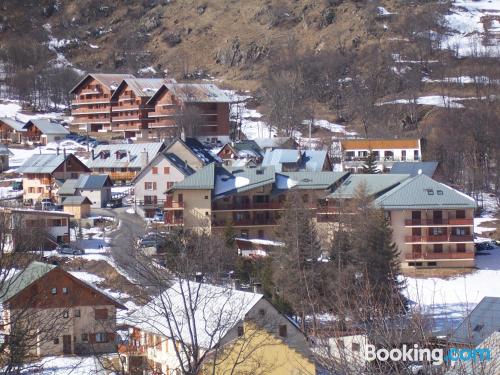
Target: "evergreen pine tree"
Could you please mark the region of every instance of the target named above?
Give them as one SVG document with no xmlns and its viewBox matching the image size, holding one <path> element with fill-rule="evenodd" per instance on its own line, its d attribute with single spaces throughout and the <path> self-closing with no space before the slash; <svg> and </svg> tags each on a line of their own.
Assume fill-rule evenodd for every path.
<svg viewBox="0 0 500 375">
<path fill-rule="evenodd" d="M 366 159 L 366 163 L 363 167 L 363 173 L 366 174 L 376 174 L 380 173 L 380 172 L 377 167 L 377 158 L 374 153 L 370 151 Z"/>
</svg>

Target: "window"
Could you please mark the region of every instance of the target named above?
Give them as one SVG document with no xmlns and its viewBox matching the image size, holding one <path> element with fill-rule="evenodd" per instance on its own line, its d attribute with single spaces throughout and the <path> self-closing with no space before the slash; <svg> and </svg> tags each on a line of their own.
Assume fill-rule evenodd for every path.
<svg viewBox="0 0 500 375">
<path fill-rule="evenodd" d="M 279 328 L 279 336 L 282 337 L 286 337 L 287 335 L 287 326 L 285 325 L 280 325 Z"/>
<path fill-rule="evenodd" d="M 166 184 L 166 188 L 168 189 L 172 188 L 172 187 L 174 183 L 175 182 L 168 181 Z"/>
<path fill-rule="evenodd" d="M 437 262 L 427 262 L 427 264 L 429 267 L 433 267 L 437 266 Z"/>
<path fill-rule="evenodd" d="M 460 236 L 464 236 L 469 234 L 469 228 L 463 227 L 453 228 L 454 235 Z"/>
<path fill-rule="evenodd" d="M 107 342 L 107 334 L 102 332 L 100 332 L 95 334 L 96 340 L 94 340 L 98 343 L 103 343 Z"/>
<path fill-rule="evenodd" d="M 356 351 L 359 352 L 360 350 L 360 344 L 358 343 L 353 342 L 351 346 L 352 351 Z"/>
<path fill-rule="evenodd" d="M 205 198 L 203 199 L 208 200 L 208 196 L 207 195 L 203 197 Z"/>
<path fill-rule="evenodd" d="M 156 190 L 156 182 L 145 182 L 144 185 L 145 183 L 144 187 L 145 185 L 145 190 Z"/>
<path fill-rule="evenodd" d="M 484 326 L 483 324 L 479 324 L 475 326 L 473 330 L 474 332 L 478 332 L 482 330 Z"/>
<path fill-rule="evenodd" d="M 63 287 L 62 290 L 63 294 L 68 294 L 68 288 L 67 287 Z"/>
<path fill-rule="evenodd" d="M 265 309 L 259 309 L 259 314 L 261 317 L 265 316 L 266 312 Z"/>
<path fill-rule="evenodd" d="M 156 175 L 157 173 L 158 175 L 158 167 L 152 167 L 152 174 Z"/>
<path fill-rule="evenodd" d="M 57 288 L 52 288 L 51 290 L 51 294 L 55 295 L 56 293 L 57 295 Z"/>
<path fill-rule="evenodd" d="M 81 317 L 81 311 L 79 309 L 75 309 L 77 310 L 74 310 L 74 317 Z"/>
<path fill-rule="evenodd" d="M 81 335 L 81 339 L 83 342 L 87 342 L 88 340 L 88 334 L 85 333 Z"/>
<path fill-rule="evenodd" d="M 53 341 L 54 344 L 57 345 L 59 344 L 59 338 L 54 338 Z"/>
<path fill-rule="evenodd" d="M 237 331 L 239 337 L 243 336 L 244 334 L 244 327 L 242 326 L 238 326 L 237 329 L 238 333 Z"/>
<path fill-rule="evenodd" d="M 69 316 L 69 312 L 70 311 L 66 310 L 64 311 L 63 312 L 63 318 L 68 318 Z"/>
<path fill-rule="evenodd" d="M 443 251 L 443 245 L 441 244 L 434 244 L 433 251 L 435 253 L 442 253 Z"/>
<path fill-rule="evenodd" d="M 466 218 L 466 214 L 465 210 L 456 210 L 456 218 L 459 219 L 464 219 Z"/>
<path fill-rule="evenodd" d="M 164 167 L 164 174 L 170 174 L 170 167 Z"/>
<path fill-rule="evenodd" d="M 464 253 L 466 252 L 466 244 L 457 244 L 456 249 L 457 252 Z"/>
<path fill-rule="evenodd" d="M 96 309 L 95 312 L 95 319 L 98 320 L 104 320 L 108 318 L 108 310 L 106 309 Z"/>
<path fill-rule="evenodd" d="M 433 228 L 429 228 L 429 234 L 432 236 L 436 236 L 443 235 L 444 233 L 444 228 L 440 227 L 431 227 Z"/>
<path fill-rule="evenodd" d="M 404 161 L 406 160 L 406 150 L 402 150 L 401 153 L 401 160 Z"/>
<path fill-rule="evenodd" d="M 306 194 L 305 195 L 304 194 L 302 198 L 303 202 L 304 203 L 308 203 L 309 201 L 309 196 L 310 195 Z"/>
</svg>

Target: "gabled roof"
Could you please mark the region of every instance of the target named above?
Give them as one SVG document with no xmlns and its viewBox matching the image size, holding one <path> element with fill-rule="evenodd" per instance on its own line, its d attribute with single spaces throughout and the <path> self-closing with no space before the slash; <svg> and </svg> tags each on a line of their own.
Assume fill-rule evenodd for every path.
<svg viewBox="0 0 500 375">
<path fill-rule="evenodd" d="M 7 301 L 27 287 L 55 268 L 55 265 L 48 264 L 40 262 L 34 261 L 27 266 L 22 272 L 16 274 L 9 279 L 5 281 L 1 291 L 0 289 L 0 302 L 4 302 Z"/>
<path fill-rule="evenodd" d="M 224 91 L 220 89 L 214 84 L 184 83 L 165 83 L 158 91 L 158 95 L 167 90 L 171 92 L 178 99 L 183 102 L 204 103 L 208 102 L 217 103 L 228 103 L 233 102 L 232 98 Z M 157 99 L 157 95 L 154 95 L 147 103 L 152 103 Z"/>
<path fill-rule="evenodd" d="M 99 168 L 131 168 L 142 169 L 140 154 L 145 150 L 148 154 L 148 160 L 152 160 L 159 152 L 163 150 L 165 146 L 164 143 L 158 142 L 156 143 L 143 143 L 99 145 L 94 148 L 94 158 L 90 158 L 87 163 L 87 166 L 92 169 Z M 128 155 L 118 160 L 116 158 L 116 152 L 122 151 L 130 154 L 130 161 Z M 102 159 L 99 154 L 105 151 L 109 151 L 110 155 L 109 157 Z"/>
<path fill-rule="evenodd" d="M 73 195 L 77 189 L 88 190 L 99 190 L 105 187 L 109 187 L 113 185 L 111 180 L 108 175 L 104 174 L 100 175 L 80 175 L 78 179 L 67 179 L 61 186 L 58 191 L 58 195 Z"/>
<path fill-rule="evenodd" d="M 28 121 L 22 128 L 27 129 L 30 124 L 34 125 L 38 129 L 39 129 L 42 134 L 53 135 L 66 135 L 70 133 L 68 130 L 58 123 L 51 122 L 50 120 L 44 119 L 34 119 Z"/>
<path fill-rule="evenodd" d="M 139 172 L 135 177 L 131 183 L 135 183 L 150 170 L 152 166 L 156 164 L 160 159 L 165 159 L 169 161 L 175 168 L 185 176 L 189 176 L 195 172 L 192 168 L 183 161 L 176 155 L 173 153 L 166 152 L 166 150 L 162 150 L 164 151 L 159 153 L 148 163 L 148 165 Z"/>
<path fill-rule="evenodd" d="M 25 124 L 14 119 L 7 117 L 1 117 L 0 120 L 0 122 L 2 122 L 13 129 L 14 130 L 20 132 L 24 132 L 27 130 L 23 128 Z"/>
<path fill-rule="evenodd" d="M 274 193 L 278 193 L 292 189 L 300 189 L 305 190 L 309 189 L 320 190 L 325 190 L 329 188 L 333 185 L 342 180 L 350 173 L 346 172 L 320 171 L 312 172 L 308 171 L 301 172 L 280 172 L 276 174 L 275 190 Z"/>
<path fill-rule="evenodd" d="M 211 163 L 187 177 L 182 181 L 175 183 L 169 191 L 180 190 L 210 190 L 214 189 L 214 184 L 216 164 L 215 163 Z"/>
<path fill-rule="evenodd" d="M 422 174 L 424 174 L 432 178 L 438 166 L 438 162 L 430 161 L 432 162 L 395 162 L 390 170 L 390 174 L 408 174 L 412 176 L 412 177 L 418 175 L 420 170 Z"/>
<path fill-rule="evenodd" d="M 91 205 L 92 203 L 88 197 L 82 196 L 70 196 L 65 198 L 63 202 L 63 206 L 79 206 L 84 204 L 88 204 Z"/>
<path fill-rule="evenodd" d="M 76 186 L 78 182 L 78 179 L 68 179 L 62 183 L 57 192 L 58 196 L 69 195 L 73 195 L 75 194 L 77 189 Z"/>
<path fill-rule="evenodd" d="M 365 186 L 367 195 L 376 196 L 382 194 L 410 177 L 408 174 L 352 174 L 330 194 L 327 198 L 342 199 L 352 199 L 356 194 L 358 189 L 363 185 Z"/>
<path fill-rule="evenodd" d="M 184 143 L 192 152 L 196 157 L 206 165 L 210 163 L 218 161 L 210 152 L 204 145 L 195 138 L 186 138 Z"/>
<path fill-rule="evenodd" d="M 210 349 L 220 342 L 227 333 L 240 322 L 244 320 L 248 312 L 263 298 L 262 294 L 247 292 L 225 287 L 185 280 L 176 282 L 162 294 L 137 310 L 126 319 L 129 324 L 146 332 L 153 333 L 179 340 L 188 345 L 192 343 L 193 335 L 197 338 L 199 346 L 205 350 Z M 165 312 L 171 312 L 178 326 L 172 338 Z M 196 333 L 189 332 L 196 327 Z M 191 309 L 185 308 L 186 303 Z"/>
<path fill-rule="evenodd" d="M 345 139 L 340 141 L 342 150 L 358 149 L 367 150 L 374 149 L 372 150 L 381 149 L 419 149 L 420 139 Z"/>
<path fill-rule="evenodd" d="M 500 297 L 484 297 L 480 302 L 462 322 L 456 329 L 450 339 L 450 342 L 476 346 L 480 344 L 480 343 L 494 332 L 500 331 Z"/>
<path fill-rule="evenodd" d="M 223 149 L 227 147 L 230 148 L 237 158 L 261 158 L 263 155 L 262 150 L 257 144 L 254 140 L 243 140 L 239 141 L 228 143 L 219 151 L 218 156 L 220 157 Z"/>
<path fill-rule="evenodd" d="M 293 138 L 289 137 L 271 137 L 269 138 L 255 138 L 254 140 L 255 142 L 262 150 L 270 148 L 283 148 L 282 146 L 289 142 L 293 143 L 297 145 L 298 145 L 296 141 Z"/>
<path fill-rule="evenodd" d="M 152 97 L 165 82 L 165 80 L 160 78 L 125 78 L 120 84 L 113 94 L 111 99 L 116 99 L 119 95 L 123 88 L 126 86 L 132 90 L 137 96 L 142 97 Z"/>
<path fill-rule="evenodd" d="M 438 182 L 423 174 L 421 174 L 406 180 L 394 188 L 377 198 L 374 202 L 376 206 L 386 209 L 418 209 L 435 208 L 452 209 L 475 208 L 476 204 L 474 199 L 444 184 Z"/>
<path fill-rule="evenodd" d="M 252 190 L 259 187 L 275 183 L 275 171 L 273 167 L 243 168 L 216 167 L 216 172 L 213 195 L 215 199 L 221 198 L 225 196 L 246 191 Z"/>
<path fill-rule="evenodd" d="M 125 79 L 132 78 L 136 78 L 130 74 L 115 74 L 93 73 L 89 73 L 79 82 L 70 90 L 70 93 L 74 93 L 87 79 L 92 78 L 98 81 L 112 91 L 116 89 L 121 82 Z"/>
<path fill-rule="evenodd" d="M 268 149 L 265 154 L 262 163 L 263 166 L 274 166 L 278 172 L 282 170 L 282 164 L 296 163 L 299 170 L 312 171 L 321 171 L 328 157 L 326 150 L 307 150 L 277 149 L 272 150 Z"/>
<path fill-rule="evenodd" d="M 66 160 L 70 158 L 73 158 L 79 161 L 80 160 L 71 154 L 67 154 L 66 159 L 63 154 L 35 154 L 25 161 L 24 164 L 17 168 L 17 173 L 52 173 Z"/>
</svg>

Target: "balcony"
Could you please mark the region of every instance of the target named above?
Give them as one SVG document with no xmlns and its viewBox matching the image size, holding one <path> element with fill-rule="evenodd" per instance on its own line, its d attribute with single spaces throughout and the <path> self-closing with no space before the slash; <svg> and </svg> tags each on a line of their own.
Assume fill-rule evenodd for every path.
<svg viewBox="0 0 500 375">
<path fill-rule="evenodd" d="M 225 227 L 230 225 L 234 227 L 263 226 L 274 226 L 278 224 L 274 218 L 265 218 L 259 219 L 255 218 L 253 219 L 248 219 L 232 220 L 212 220 L 212 227 Z"/>
<path fill-rule="evenodd" d="M 456 259 L 474 259 L 474 252 L 446 252 L 438 253 L 428 252 L 426 253 L 419 253 L 405 254 L 405 260 L 435 260 Z"/>
<path fill-rule="evenodd" d="M 172 201 L 167 201 L 169 200 L 165 201 L 164 206 L 165 210 L 180 210 L 184 209 L 184 202 Z"/>
<path fill-rule="evenodd" d="M 179 225 L 183 225 L 184 224 L 183 219 L 183 217 L 166 217 L 164 222 L 166 223 L 164 224 L 175 226 Z"/>
<path fill-rule="evenodd" d="M 442 235 L 417 235 L 405 236 L 405 243 L 429 243 L 450 242 L 473 242 L 473 235 L 450 235 L 444 234 Z"/>
<path fill-rule="evenodd" d="M 212 211 L 230 211 L 253 210 L 278 210 L 283 209 L 283 204 L 279 202 L 267 202 L 259 203 L 255 202 L 255 203 L 250 202 L 244 203 L 233 203 L 229 202 L 225 203 L 221 202 L 213 203 Z"/>
<path fill-rule="evenodd" d="M 109 98 L 92 98 L 90 99 L 73 99 L 71 103 L 72 105 L 76 106 L 88 104 L 109 104 L 110 102 Z"/>
<path fill-rule="evenodd" d="M 109 108 L 92 108 L 94 109 L 88 108 L 79 108 L 72 111 L 72 115 L 92 114 L 109 114 Z"/>
<path fill-rule="evenodd" d="M 426 226 L 445 225 L 449 225 L 449 221 L 446 219 L 409 219 L 405 220 L 405 226 Z"/>
<path fill-rule="evenodd" d="M 131 180 L 136 176 L 136 172 L 132 172 L 128 171 L 130 172 L 109 172 L 109 175 L 112 180 Z"/>
<path fill-rule="evenodd" d="M 466 226 L 472 226 L 473 224 L 473 218 L 467 219 L 463 218 L 465 219 L 449 219 L 449 225 L 457 226 L 461 225 Z"/>
</svg>

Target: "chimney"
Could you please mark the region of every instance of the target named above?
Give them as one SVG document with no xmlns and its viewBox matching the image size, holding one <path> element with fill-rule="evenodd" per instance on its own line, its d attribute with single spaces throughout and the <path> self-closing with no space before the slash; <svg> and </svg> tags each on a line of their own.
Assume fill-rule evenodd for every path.
<svg viewBox="0 0 500 375">
<path fill-rule="evenodd" d="M 95 154 L 94 149 L 91 150 L 91 155 L 93 161 L 95 158 Z"/>
<path fill-rule="evenodd" d="M 253 292 L 259 294 L 263 293 L 262 292 L 262 286 L 260 282 L 257 282 L 253 283 Z"/>
<path fill-rule="evenodd" d="M 145 168 L 148 163 L 149 163 L 149 158 L 148 153 L 145 148 L 141 153 L 140 156 L 141 168 Z"/>
<path fill-rule="evenodd" d="M 65 160 L 66 158 L 66 150 L 67 149 L 63 148 L 63 154 Z"/>
<path fill-rule="evenodd" d="M 197 272 L 195 275 L 195 281 L 199 283 L 202 283 L 203 281 L 203 274 L 201 272 Z"/>
<path fill-rule="evenodd" d="M 60 149 L 58 146 L 56 149 L 56 154 L 59 155 L 60 153 Z"/>
<path fill-rule="evenodd" d="M 130 151 L 127 151 L 128 162 L 130 163 L 131 161 L 131 155 Z"/>
<path fill-rule="evenodd" d="M 232 279 L 231 282 L 231 288 L 235 290 L 239 290 L 240 288 L 240 284 L 238 279 Z"/>
</svg>

